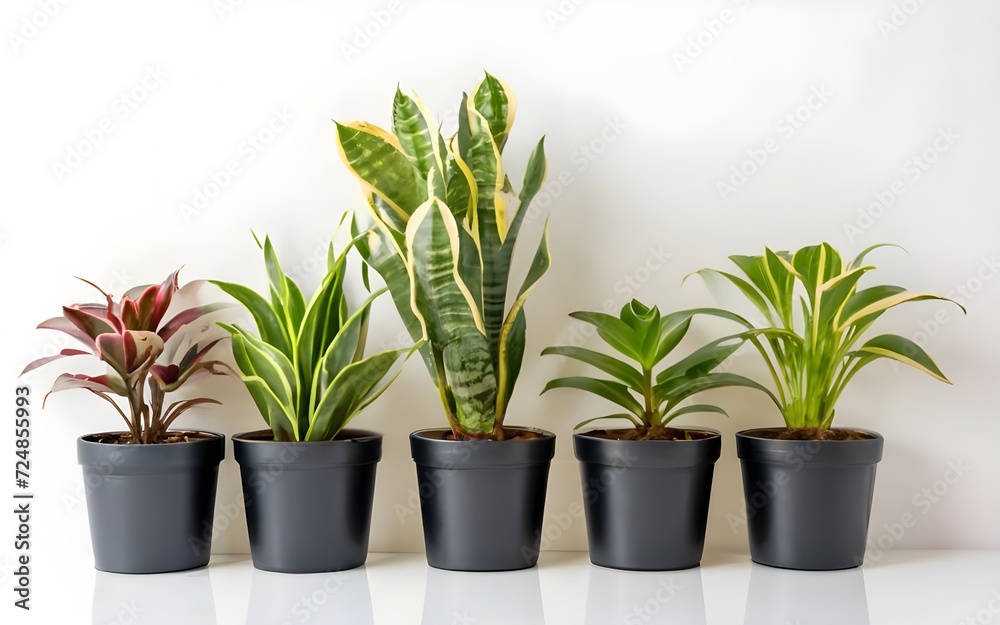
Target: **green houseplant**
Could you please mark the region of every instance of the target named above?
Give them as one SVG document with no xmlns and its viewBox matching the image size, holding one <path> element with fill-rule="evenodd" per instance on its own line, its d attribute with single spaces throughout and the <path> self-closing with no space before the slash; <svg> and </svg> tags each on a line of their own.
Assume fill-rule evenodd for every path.
<svg viewBox="0 0 1000 625">
<path fill-rule="evenodd" d="M 717 275 L 736 286 L 766 321 L 766 328 L 756 328 L 744 318 L 745 334 L 763 358 L 775 386 L 777 403 L 787 427 L 747 430 L 737 434 L 737 450 L 742 462 L 751 554 L 758 563 L 794 569 L 834 569 L 858 566 L 863 562 L 876 465 L 881 458 L 883 438 L 869 430 L 832 428 L 836 404 L 848 384 L 862 368 L 883 357 L 918 369 L 942 381 L 949 382 L 930 356 L 916 343 L 899 335 L 885 334 L 864 340 L 866 333 L 885 312 L 901 304 L 925 300 L 952 300 L 929 293 L 910 292 L 899 286 L 881 285 L 859 288 L 860 281 L 875 268 L 864 263 L 868 253 L 884 245 L 871 246 L 848 263 L 828 242 L 787 253 L 766 249 L 762 256 L 730 256 L 742 275 L 716 270 L 701 270 L 703 276 Z"/>
<path fill-rule="evenodd" d="M 617 405 L 625 411 L 585 420 L 576 429 L 604 419 L 627 421 L 631 428 L 574 433 L 574 449 L 580 465 L 592 563 L 611 568 L 635 570 L 677 570 L 699 565 L 703 551 L 714 466 L 720 455 L 722 437 L 715 429 L 672 427 L 676 418 L 695 413 L 727 413 L 720 407 L 708 404 L 684 404 L 688 399 L 707 390 L 729 387 L 748 387 L 772 394 L 763 386 L 745 377 L 715 370 L 744 344 L 745 336 L 738 334 L 717 339 L 666 366 L 661 366 L 687 334 L 695 314 L 717 314 L 711 309 L 681 311 L 664 315 L 634 299 L 622 308 L 618 317 L 596 312 L 575 312 L 570 316 L 595 326 L 603 341 L 626 360 L 582 347 L 570 346 L 548 347 L 542 355 L 561 355 L 584 363 L 613 378 L 563 377 L 550 381 L 544 389 L 571 388 L 591 392 Z"/>
<path fill-rule="evenodd" d="M 531 202 L 545 180 L 546 164 L 542 139 L 529 157 L 523 185 L 510 212 L 507 206 L 514 194 L 501 157 L 512 127 L 516 108 L 511 90 L 488 73 L 471 93 L 462 97 L 456 134 L 445 142 L 437 122 L 417 96 L 397 90 L 392 104 L 392 132 L 365 122 L 336 123 L 336 138 L 344 162 L 361 184 L 368 208 L 359 213 L 359 248 L 368 265 L 381 275 L 412 338 L 427 340 L 421 352 L 441 399 L 449 429 L 415 432 L 410 440 L 421 484 L 437 482 L 448 471 L 448 488 L 420 489 L 435 495 L 421 499 L 429 563 L 436 567 L 476 570 L 523 568 L 535 562 L 520 555 L 520 546 L 538 542 L 535 532 L 540 524 L 548 465 L 554 450 L 554 436 L 549 432 L 505 426 L 506 413 L 522 362 L 526 325 L 523 303 L 550 264 L 547 235 L 543 234 L 525 278 L 509 307 L 507 301 L 512 257 Z M 465 498 L 463 480 L 481 480 L 482 501 L 452 502 L 452 497 Z M 511 462 L 536 468 L 530 480 L 520 484 L 520 473 L 505 471 L 501 465 Z M 455 467 L 455 455 L 468 458 Z M 449 510 L 455 518 L 442 517 Z"/>
<path fill-rule="evenodd" d="M 345 429 L 352 419 L 385 391 L 398 373 L 390 377 L 391 370 L 420 346 L 390 350 L 364 357 L 371 304 L 384 290 L 372 294 L 352 313 L 344 292 L 348 253 L 354 242 L 337 255 L 330 244 L 326 276 L 308 303 L 298 285 L 282 270 L 269 237 L 262 243 L 270 294 L 268 299 L 250 288 L 229 282 L 212 282 L 242 304 L 253 316 L 259 336 L 237 325 L 221 324 L 232 336 L 232 351 L 243 381 L 269 429 L 234 435 L 234 455 L 240 465 L 252 555 L 255 567 L 266 570 L 298 573 L 343 570 L 360 566 L 366 560 L 377 463 L 381 457 L 382 435 L 367 431 Z"/>
<path fill-rule="evenodd" d="M 191 398 L 168 403 L 166 398 L 196 376 L 228 374 L 228 366 L 207 356 L 220 339 L 191 343 L 180 330 L 224 306 L 219 304 L 191 307 L 167 318 L 168 310 L 179 288 L 177 271 L 160 284 L 137 286 L 127 291 L 118 301 L 92 283 L 105 301 L 63 307 L 63 315 L 40 323 L 39 328 L 63 332 L 78 342 L 83 349 L 63 349 L 60 354 L 35 360 L 21 374 L 66 357 L 95 356 L 107 369 L 100 375 L 62 373 L 57 377 L 49 394 L 70 389 L 83 389 L 107 401 L 126 424 L 126 430 L 85 435 L 77 439 L 78 459 L 83 468 L 96 569 L 124 573 L 144 573 L 183 570 L 205 565 L 209 561 L 211 535 L 201 549 L 189 549 L 189 536 L 200 536 L 213 520 L 218 466 L 225 454 L 224 436 L 207 432 L 170 429 L 177 418 L 195 406 L 221 403 L 211 398 Z M 190 344 L 181 354 L 181 345 Z"/>
</svg>

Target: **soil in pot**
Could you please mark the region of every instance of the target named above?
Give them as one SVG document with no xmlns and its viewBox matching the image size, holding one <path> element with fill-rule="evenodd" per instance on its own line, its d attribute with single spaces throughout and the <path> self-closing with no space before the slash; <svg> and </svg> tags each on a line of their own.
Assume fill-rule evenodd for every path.
<svg viewBox="0 0 1000 625">
<path fill-rule="evenodd" d="M 160 439 L 151 443 L 140 443 L 155 445 L 190 442 L 212 438 L 212 435 L 203 432 L 191 431 L 169 431 Z M 130 445 L 141 444 L 136 442 L 131 433 L 127 432 L 113 432 L 109 433 L 94 434 L 86 438 L 91 441 L 103 444 L 122 445 Z"/>
<path fill-rule="evenodd" d="M 745 431 L 744 435 L 771 440 L 814 440 L 818 441 L 829 440 L 841 441 L 858 440 L 871 440 L 876 437 L 870 433 L 857 430 L 837 428 L 773 428 Z"/>
<path fill-rule="evenodd" d="M 668 441 L 701 440 L 719 435 L 707 431 L 691 429 L 666 427 L 644 429 L 632 428 L 591 430 L 580 435 L 612 440 L 651 441 L 657 440 Z"/>
</svg>

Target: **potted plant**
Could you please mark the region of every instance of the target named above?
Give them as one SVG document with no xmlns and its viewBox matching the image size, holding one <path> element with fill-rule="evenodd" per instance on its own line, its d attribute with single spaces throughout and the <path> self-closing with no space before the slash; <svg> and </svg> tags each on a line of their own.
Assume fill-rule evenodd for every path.
<svg viewBox="0 0 1000 625">
<path fill-rule="evenodd" d="M 188 308 L 169 318 L 165 316 L 178 289 L 178 272 L 174 272 L 161 284 L 134 287 L 117 302 L 97 286 L 105 302 L 63 307 L 63 315 L 43 322 L 37 327 L 63 332 L 79 342 L 84 349 L 63 349 L 60 354 L 35 360 L 24 369 L 22 375 L 52 361 L 73 356 L 94 356 L 108 368 L 102 375 L 59 374 L 49 394 L 69 389 L 84 389 L 108 402 L 125 422 L 126 430 L 84 435 L 77 440 L 78 459 L 83 468 L 87 504 L 96 569 L 119 573 L 151 573 L 184 570 L 203 566 L 209 562 L 218 470 L 225 453 L 225 437 L 211 432 L 169 429 L 178 417 L 195 406 L 221 403 L 211 398 L 190 398 L 168 403 L 166 398 L 198 374 L 227 374 L 226 364 L 206 358 L 219 339 L 192 344 L 180 353 L 184 340 L 179 331 L 204 315 L 224 307 L 218 304 Z M 115 397 L 122 397 L 128 405 L 123 409 Z"/>
<path fill-rule="evenodd" d="M 234 435 L 234 455 L 240 466 L 252 558 L 255 568 L 276 572 L 299 573 L 338 571 L 362 566 L 367 556 L 377 462 L 381 459 L 382 434 L 344 427 L 387 388 L 395 376 L 382 383 L 396 363 L 419 347 L 388 350 L 364 358 L 370 307 L 381 291 L 371 294 L 357 310 L 350 312 L 344 292 L 348 246 L 338 255 L 329 247 L 327 274 L 308 304 L 297 284 L 282 271 L 269 237 L 264 239 L 263 248 L 271 301 L 247 287 L 226 282 L 212 281 L 248 309 L 257 327 L 257 335 L 236 325 L 220 324 L 232 335 L 232 351 L 244 382 L 269 429 Z"/>
<path fill-rule="evenodd" d="M 428 341 L 421 352 L 439 393 L 450 428 L 415 431 L 411 436 L 411 452 L 417 467 L 427 559 L 432 567 L 458 570 L 510 570 L 530 567 L 536 563 L 549 464 L 554 452 L 554 435 L 543 430 L 505 426 L 506 412 L 522 362 L 526 324 L 523 307 L 530 290 L 550 265 L 547 235 L 543 234 L 528 273 L 509 308 L 507 297 L 512 255 L 530 203 L 545 180 L 544 138 L 531 153 L 516 208 L 508 214 L 506 206 L 513 193 L 501 157 L 515 114 L 513 96 L 499 80 L 488 74 L 470 95 L 463 95 L 458 114 L 458 132 L 447 142 L 440 136 L 439 125 L 416 96 L 397 90 L 392 109 L 392 132 L 361 122 L 335 125 L 342 159 L 366 191 L 368 210 L 360 214 L 369 223 L 357 246 L 368 264 L 381 275 L 411 336 Z"/>
<path fill-rule="evenodd" d="M 883 334 L 861 342 L 863 336 L 887 310 L 904 303 L 925 300 L 952 300 L 928 293 L 914 293 L 897 286 L 879 285 L 858 289 L 859 281 L 875 267 L 863 264 L 866 256 L 881 244 L 866 249 L 848 264 L 828 242 L 789 253 L 766 249 L 762 256 L 730 256 L 744 276 L 707 269 L 700 274 L 721 276 L 738 288 L 766 321 L 766 327 L 757 329 L 744 319 L 745 333 L 764 359 L 773 380 L 785 427 L 745 430 L 737 434 L 737 451 L 742 463 L 751 555 L 754 562 L 789 569 L 822 570 L 853 568 L 863 562 L 877 464 L 882 457 L 883 437 L 865 428 L 832 428 L 836 403 L 851 380 L 865 365 L 884 357 L 923 371 L 940 381 L 949 382 L 930 356 L 916 343 L 899 335 Z"/>
<path fill-rule="evenodd" d="M 550 381 L 542 392 L 558 388 L 573 388 L 593 393 L 617 405 L 623 411 L 582 421 L 575 430 L 600 420 L 627 420 L 629 428 L 593 430 L 573 435 L 574 449 L 581 468 L 591 561 L 599 566 L 631 570 L 676 570 L 697 566 L 702 558 L 714 466 L 720 455 L 722 437 L 716 429 L 673 427 L 676 418 L 695 413 L 727 414 L 721 407 L 705 404 L 684 404 L 690 397 L 710 389 L 740 386 L 771 392 L 757 383 L 739 375 L 713 371 L 745 342 L 742 335 L 728 336 L 711 342 L 667 367 L 660 367 L 688 332 L 693 316 L 703 311 L 691 310 L 662 315 L 657 307 L 650 308 L 635 299 L 623 307 L 619 317 L 597 312 L 574 312 L 570 316 L 595 326 L 600 337 L 619 354 L 635 364 L 584 347 L 564 346 L 546 348 L 541 354 L 565 356 L 587 364 L 614 378 L 564 377 Z"/>
</svg>

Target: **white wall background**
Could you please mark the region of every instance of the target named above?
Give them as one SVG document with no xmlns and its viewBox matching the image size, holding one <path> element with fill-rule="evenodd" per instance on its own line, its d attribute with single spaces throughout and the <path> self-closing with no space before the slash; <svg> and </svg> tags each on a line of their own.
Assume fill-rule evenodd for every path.
<svg viewBox="0 0 1000 625">
<path fill-rule="evenodd" d="M 548 428 L 560 436 L 551 478 L 546 525 L 551 549 L 585 549 L 584 522 L 558 523 L 581 497 L 570 437 L 572 424 L 606 409 L 599 399 L 566 392 L 537 396 L 546 380 L 573 369 L 559 359 L 535 357 L 544 346 L 590 340 L 566 313 L 624 303 L 633 295 L 665 309 L 739 301 L 681 277 L 703 266 L 725 267 L 727 255 L 829 241 L 850 253 L 884 240 L 904 245 L 911 254 L 880 252 L 878 280 L 963 297 L 969 316 L 937 303 L 918 304 L 886 315 L 881 328 L 925 341 L 955 386 L 886 364 L 876 364 L 853 384 L 839 407 L 839 424 L 871 427 L 887 437 L 872 514 L 872 539 L 886 546 L 917 548 L 1000 548 L 996 400 L 1000 231 L 998 210 L 1000 9 L 994 2 L 849 1 L 521 2 L 280 2 L 66 3 L 46 20 L 41 1 L 5 2 L 2 18 L 3 145 L 0 256 L 5 296 L 2 365 L 9 392 L 24 362 L 60 344 L 33 325 L 90 293 L 70 276 L 84 276 L 120 293 L 125 286 L 157 281 L 183 263 L 183 279 L 217 278 L 263 286 L 262 264 L 249 230 L 271 234 L 285 263 L 309 290 L 321 279 L 315 262 L 340 214 L 359 205 L 360 193 L 338 159 L 330 118 L 387 123 L 396 82 L 416 90 L 452 126 L 460 92 L 474 87 L 484 67 L 513 84 L 521 110 L 506 152 L 517 182 L 533 142 L 546 133 L 551 182 L 535 209 L 539 216 L 551 209 L 553 267 L 529 303 L 528 352 L 509 422 Z M 50 562 L 90 550 L 74 437 L 119 425 L 97 398 L 66 392 L 35 415 L 36 541 Z M 414 360 L 395 386 L 355 424 L 385 432 L 371 543 L 373 550 L 421 550 L 420 515 L 406 513 L 416 485 L 406 433 L 444 423 L 435 393 L 422 367 Z M 709 550 L 746 550 L 739 471 L 732 435 L 739 428 L 778 424 L 776 411 L 755 394 L 733 390 L 712 394 L 735 418 L 695 421 L 725 431 L 708 532 Z M 190 413 L 182 424 L 231 434 L 263 425 L 240 383 L 216 378 L 191 391 L 219 396 L 227 406 Z M 230 457 L 222 467 L 216 551 L 247 551 L 237 467 Z M 767 143 L 774 153 L 732 193 L 721 193 L 717 184 Z M 387 298 L 379 303 L 370 345 L 392 344 L 402 329 Z M 181 209 L 232 160 L 240 171 L 195 215 Z M 99 133 L 100 142 L 66 172 L 67 151 Z M 917 521 L 898 541 L 883 529 L 909 512 Z M 58 372 L 55 366 L 29 378 L 38 399 Z M 755 357 L 740 356 L 733 370 L 764 376 Z M 689 345 L 730 328 L 702 323 Z M 533 218 L 523 239 L 533 248 L 543 220 Z M 969 467 L 952 485 L 944 481 L 953 462 Z M 870 210 L 870 204 L 895 186 L 891 206 Z M 289 118 L 280 131 L 266 135 L 276 110 Z M 267 145 L 247 149 L 248 136 L 261 134 Z M 10 428 L 1 428 L 2 449 L 10 448 Z M 135 89 L 134 109 L 121 99 Z"/>
</svg>

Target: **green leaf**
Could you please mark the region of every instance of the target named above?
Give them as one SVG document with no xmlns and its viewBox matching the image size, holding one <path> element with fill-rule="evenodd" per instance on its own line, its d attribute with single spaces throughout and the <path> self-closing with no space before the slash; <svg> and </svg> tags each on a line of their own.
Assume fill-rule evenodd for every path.
<svg viewBox="0 0 1000 625">
<path fill-rule="evenodd" d="M 551 259 L 548 241 L 548 223 L 546 222 L 536 253 L 520 289 L 502 326 L 499 339 L 498 371 L 499 401 L 496 412 L 497 419 L 502 426 L 506 410 L 520 367 L 520 358 L 523 353 L 524 318 L 523 307 L 529 294 L 538 281 L 547 271 L 551 263 Z M 518 338 L 520 345 L 513 349 L 511 345 L 512 337 Z M 512 362 L 511 353 L 516 354 L 516 367 Z"/>
<path fill-rule="evenodd" d="M 714 413 L 729 417 L 728 413 L 721 408 L 713 405 L 705 404 L 694 404 L 676 409 L 661 421 L 664 426 L 678 417 L 688 414 L 697 413 Z"/>
<path fill-rule="evenodd" d="M 662 329 L 656 353 L 653 359 L 653 364 L 657 364 L 673 351 L 689 330 L 692 318 L 688 318 L 673 326 L 661 322 Z"/>
<path fill-rule="evenodd" d="M 621 383 L 612 381 L 580 376 L 574 376 L 554 379 L 548 382 L 541 393 L 558 388 L 572 388 L 589 392 L 608 400 L 624 408 L 641 419 L 644 414 L 644 408 L 629 392 L 628 387 Z"/>
<path fill-rule="evenodd" d="M 741 347 L 745 341 L 742 335 L 738 334 L 720 338 L 701 347 L 679 361 L 661 371 L 656 377 L 657 387 L 662 389 L 669 380 L 679 379 L 688 380 L 697 376 L 707 374 L 721 364 Z"/>
<path fill-rule="evenodd" d="M 698 393 L 718 388 L 735 387 L 743 387 L 755 389 L 765 393 L 780 407 L 778 399 L 769 389 L 750 379 L 736 374 L 724 373 L 715 373 L 701 374 L 692 375 L 684 384 L 676 385 L 674 380 L 667 380 L 663 385 L 659 384 L 655 387 L 657 397 L 661 397 L 668 403 L 666 408 L 668 412 L 675 406 L 684 400 Z"/>
<path fill-rule="evenodd" d="M 471 94 L 472 104 L 488 123 L 493 140 L 501 151 L 505 144 L 515 117 L 516 107 L 513 97 L 504 83 L 487 72 L 485 77 Z"/>
<path fill-rule="evenodd" d="M 547 163 L 544 150 L 545 137 L 543 135 L 529 157 L 522 188 L 518 198 L 518 208 L 511 218 L 510 226 L 502 246 L 504 253 L 502 262 L 509 266 L 515 244 L 522 224 L 533 200 L 541 188 L 547 175 Z"/>
<path fill-rule="evenodd" d="M 405 93 L 398 87 L 393 104 L 393 130 L 403 153 L 407 156 L 422 180 L 427 180 L 430 172 L 435 168 L 439 178 L 445 170 L 445 158 L 446 150 L 443 139 L 439 133 L 437 123 L 420 99 L 414 95 Z"/>
<path fill-rule="evenodd" d="M 309 441 L 332 440 L 362 408 L 368 405 L 371 393 L 380 394 L 387 384 L 376 390 L 379 384 L 403 355 L 408 356 L 420 346 L 416 346 L 381 352 L 363 360 L 350 364 L 341 371 L 325 391 L 315 410 L 310 416 L 310 427 L 304 439 Z"/>
<path fill-rule="evenodd" d="M 570 346 L 557 346 L 544 349 L 541 355 L 560 355 L 578 360 L 594 367 L 616 378 L 637 392 L 642 393 L 643 381 L 642 374 L 633 367 L 612 357 L 586 348 Z"/>
<path fill-rule="evenodd" d="M 637 428 L 642 427 L 642 423 L 630 414 L 624 413 L 619 413 L 617 414 L 612 414 L 594 418 L 588 419 L 579 423 L 574 426 L 574 430 L 577 430 L 594 422 L 607 419 L 625 419 L 630 421 Z"/>
<path fill-rule="evenodd" d="M 494 430 L 496 423 L 496 409 L 498 392 L 496 375 L 493 365 L 493 358 L 486 337 L 477 333 L 471 333 L 459 337 L 446 345 L 442 351 L 442 362 L 448 386 L 456 406 L 455 418 L 463 431 L 486 434 Z"/>
<path fill-rule="evenodd" d="M 919 370 L 945 383 L 951 383 L 929 355 L 916 343 L 906 338 L 891 334 L 886 334 L 872 338 L 854 353 L 869 354 L 873 357 L 866 360 L 865 364 L 870 360 L 882 357 L 897 361 Z"/>
<path fill-rule="evenodd" d="M 883 247 L 895 247 L 904 251 L 905 253 L 906 249 L 896 244 L 886 243 L 878 243 L 880 244 L 875 244 L 865 249 L 848 265 L 848 269 L 853 269 L 861 266 L 865 258 L 870 252 Z"/>
<path fill-rule="evenodd" d="M 335 122 L 337 139 L 341 156 L 346 166 L 358 179 L 365 190 L 377 195 L 388 206 L 392 225 L 402 232 L 410 215 L 427 199 L 425 179 L 404 154 L 397 138 L 379 127 L 362 122 L 343 124 Z"/>
<path fill-rule="evenodd" d="M 241 303 L 251 314 L 255 322 L 261 338 L 264 342 L 273 345 L 288 357 L 292 356 L 292 349 L 275 312 L 267 300 L 248 287 L 232 283 L 212 280 L 210 282 Z"/>
<path fill-rule="evenodd" d="M 232 335 L 232 345 L 234 356 L 244 377 L 260 377 L 274 396 L 289 420 L 293 422 L 293 430 L 297 432 L 298 425 L 296 417 L 299 393 L 297 378 L 294 367 L 285 354 L 269 344 L 264 342 L 241 328 L 223 323 L 218 323 Z"/>
<path fill-rule="evenodd" d="M 704 277 L 710 275 L 717 275 L 721 276 L 737 287 L 742 293 L 772 325 L 776 324 L 775 312 L 768 302 L 762 292 L 742 278 L 726 272 L 712 269 L 703 269 L 695 273 Z"/>
<path fill-rule="evenodd" d="M 639 339 L 632 330 L 621 320 L 608 314 L 597 312 L 580 311 L 569 313 L 571 317 L 595 326 L 600 337 L 614 349 L 634 360 L 641 361 L 641 355 L 639 351 Z"/>
<path fill-rule="evenodd" d="M 891 292 L 900 287 L 873 287 L 856 292 L 848 301 L 841 315 L 840 330 L 846 328 L 873 314 L 879 314 L 891 308 L 907 302 L 929 300 L 939 300 L 954 303 L 960 307 L 965 313 L 965 308 L 948 298 L 928 293 L 920 293 L 901 291 Z"/>
</svg>

